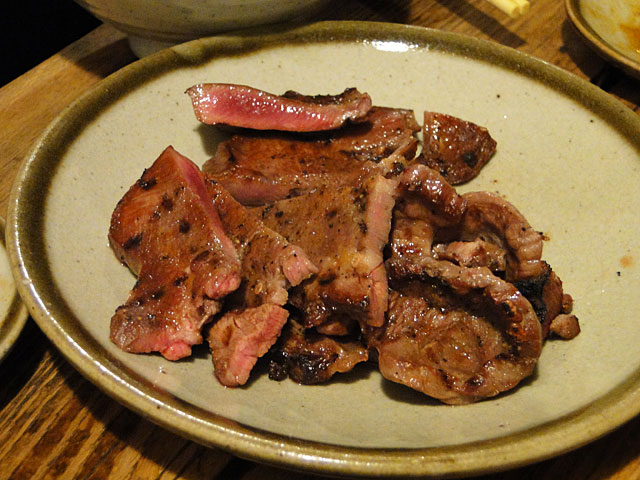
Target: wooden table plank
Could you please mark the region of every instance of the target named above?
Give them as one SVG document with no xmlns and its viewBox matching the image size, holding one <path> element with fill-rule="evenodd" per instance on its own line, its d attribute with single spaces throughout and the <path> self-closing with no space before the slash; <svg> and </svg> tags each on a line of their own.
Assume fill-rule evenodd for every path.
<svg viewBox="0 0 640 480">
<path fill-rule="evenodd" d="M 15 348 L 0 366 L 0 457 L 0 478 L 128 478 L 191 479 L 197 478 L 290 479 L 302 480 L 320 477 L 247 462 L 222 451 L 203 447 L 156 426 L 115 402 L 82 377 L 67 363 L 30 319 Z M 343 0 L 334 2 L 318 15 L 317 19 L 383 21 L 417 25 L 468 34 L 516 48 L 567 70 L 600 86 L 637 111 L 640 100 L 640 82 L 607 65 L 587 47 L 566 18 L 561 0 L 533 0 L 530 14 L 518 19 L 510 19 L 483 0 Z M 134 59 L 123 36 L 110 27 L 102 26 L 0 90 L 0 204 L 0 212 L 5 212 L 10 186 L 19 164 L 48 123 L 70 102 L 107 75 Z M 477 477 L 484 480 L 557 479 L 631 480 L 640 478 L 640 419 L 636 418 L 608 436 L 573 452 L 517 470 Z"/>
</svg>

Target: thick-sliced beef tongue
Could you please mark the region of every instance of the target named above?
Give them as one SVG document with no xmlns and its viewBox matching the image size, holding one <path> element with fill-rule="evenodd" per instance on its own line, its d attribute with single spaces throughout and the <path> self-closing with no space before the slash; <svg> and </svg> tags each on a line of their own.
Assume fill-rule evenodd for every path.
<svg viewBox="0 0 640 480">
<path fill-rule="evenodd" d="M 209 179 L 206 184 L 220 218 L 223 228 L 232 241 L 241 259 L 243 282 L 242 286 L 234 296 L 242 295 L 241 306 L 255 307 L 264 303 L 271 303 L 284 306 L 287 300 L 289 287 L 297 285 L 317 272 L 317 267 L 311 262 L 303 249 L 296 245 L 289 243 L 286 238 L 264 224 L 257 211 L 248 209 L 239 203 L 220 185 L 216 181 Z"/>
<path fill-rule="evenodd" d="M 467 207 L 461 222 L 449 229 L 441 229 L 436 236 L 434 243 L 447 243 L 458 240 L 468 242 L 486 241 L 504 250 L 506 263 L 504 274 L 506 280 L 511 282 L 534 278 L 544 274 L 546 267 L 541 258 L 543 246 L 541 233 L 533 229 L 523 215 L 511 204 L 496 194 L 482 191 L 463 194 Z M 460 253 L 460 258 L 464 257 L 464 253 Z M 451 246 L 450 250 L 458 249 Z"/>
<path fill-rule="evenodd" d="M 317 333 L 312 329 L 305 329 L 296 319 L 290 318 L 282 333 L 281 337 L 271 350 L 269 354 L 269 378 L 276 380 L 284 380 L 287 376 L 302 384 L 315 384 L 327 381 L 335 374 L 347 372 L 353 369 L 355 365 L 368 360 L 368 350 L 360 341 L 344 338 L 338 339 Z"/>
<path fill-rule="evenodd" d="M 245 205 L 260 205 L 306 193 L 324 185 L 338 187 L 344 185 L 355 186 L 361 184 L 362 180 L 376 171 L 384 175 L 396 173 L 415 155 L 417 144 L 415 135 L 419 128 L 411 111 L 378 107 L 373 107 L 361 123 L 347 125 L 340 129 L 323 134 L 304 135 L 267 132 L 260 133 L 250 132 L 236 135 L 219 145 L 217 152 L 202 169 L 227 188 L 236 199 Z"/>
<path fill-rule="evenodd" d="M 540 323 L 530 303 L 513 285 L 495 276 L 485 267 L 467 268 L 426 256 L 419 259 L 395 257 L 387 262 L 392 293 L 386 327 L 369 334 L 369 344 L 379 351 L 379 367 L 383 376 L 451 404 L 463 404 L 494 396 L 513 387 L 533 372 L 542 347 L 542 335 Z"/>
<path fill-rule="evenodd" d="M 350 317 L 364 324 L 382 326 L 387 305 L 387 280 L 383 263 L 382 250 L 388 241 L 395 190 L 398 181 L 378 175 L 370 177 L 361 187 L 348 187 L 319 189 L 307 195 L 280 201 L 262 210 L 262 217 L 266 225 L 282 234 L 291 242 L 304 248 L 312 262 L 318 267 L 318 274 L 290 291 L 290 302 L 303 312 L 303 321 L 306 327 L 319 325 L 336 317 Z"/>
<path fill-rule="evenodd" d="M 232 311 L 226 314 L 215 323 L 210 330 L 208 340 L 212 353 L 216 376 L 223 385 L 233 387 L 243 385 L 248 379 L 251 371 L 259 357 L 263 356 L 276 341 L 287 320 L 288 312 L 281 307 L 273 304 L 264 304 L 258 307 L 244 309 L 239 312 Z"/>
<path fill-rule="evenodd" d="M 345 90 L 342 94 L 333 96 L 303 97 L 291 93 L 287 96 L 274 95 L 248 86 L 228 84 L 205 83 L 192 86 L 186 91 L 191 98 L 196 118 L 206 124 L 220 124 L 262 130 L 272 130 L 306 132 L 322 131 L 338 128 L 348 121 L 356 121 L 364 117 L 371 107 L 371 100 L 368 94 L 359 92 L 354 88 Z"/>
<path fill-rule="evenodd" d="M 233 244 L 222 228 L 219 217 L 208 193 L 202 173 L 190 160 L 168 147 L 119 202 L 112 216 L 109 234 L 110 244 L 120 259 L 138 275 L 138 279 L 125 304 L 118 308 L 111 322 L 111 340 L 125 351 L 138 353 L 157 351 L 170 360 L 175 360 L 191 354 L 191 346 L 202 342 L 201 326 L 220 310 L 220 300 L 239 286 L 241 278 L 239 260 Z"/>
<path fill-rule="evenodd" d="M 446 114 L 430 112 L 425 112 L 423 130 L 423 149 L 418 161 L 440 172 L 451 184 L 456 185 L 468 181 L 477 176 L 480 170 L 489 160 L 496 150 L 496 143 L 485 128 Z"/>
<path fill-rule="evenodd" d="M 250 372 L 259 357 L 265 353 L 277 338 L 287 316 L 287 311 L 281 308 L 288 300 L 288 288 L 299 284 L 317 271 L 302 249 L 289 243 L 283 236 L 265 226 L 256 211 L 250 211 L 239 203 L 221 186 L 212 180 L 207 180 L 207 187 L 219 215 L 223 227 L 233 242 L 241 259 L 243 281 L 240 288 L 227 298 L 226 307 L 234 310 L 223 315 L 210 330 L 209 342 L 212 350 L 215 373 L 220 382 L 227 386 L 237 386 L 243 384 L 249 377 Z"/>
<path fill-rule="evenodd" d="M 522 214 L 512 205 L 497 195 L 487 192 L 471 192 L 461 196 L 435 171 L 423 165 L 411 164 L 399 177 L 399 195 L 395 205 L 391 245 L 392 260 L 399 257 L 420 262 L 423 257 L 431 257 L 465 267 L 487 267 L 495 274 L 514 284 L 532 304 L 541 323 L 543 336 L 547 337 L 552 320 L 561 312 L 568 313 L 562 309 L 564 295 L 561 281 L 546 262 L 541 260 L 542 248 L 542 235 L 531 227 Z"/>
</svg>

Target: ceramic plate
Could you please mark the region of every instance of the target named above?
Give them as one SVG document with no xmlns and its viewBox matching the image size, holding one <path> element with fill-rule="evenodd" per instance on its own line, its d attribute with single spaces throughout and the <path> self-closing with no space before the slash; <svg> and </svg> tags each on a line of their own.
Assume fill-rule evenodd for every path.
<svg viewBox="0 0 640 480">
<path fill-rule="evenodd" d="M 565 0 L 568 14 L 571 20 L 586 40 L 606 59 L 611 61 L 631 75 L 640 78 L 640 0 Z"/>
<path fill-rule="evenodd" d="M 495 44 L 439 31 L 375 23 L 322 23 L 293 30 L 198 40 L 148 57 L 112 75 L 68 109 L 48 128 L 19 174 L 10 202 L 10 249 L 14 271 L 38 324 L 75 367 L 117 400 L 167 428 L 199 442 L 255 460 L 317 472 L 360 475 L 462 475 L 511 468 L 565 452 L 603 435 L 640 411 L 640 339 L 639 290 L 637 215 L 640 204 L 640 118 L 612 97 L 557 68 Z M 374 369 L 366 367 L 324 386 L 300 386 L 291 381 L 275 382 L 260 373 L 245 388 L 225 389 L 214 380 L 210 356 L 203 346 L 189 360 L 171 363 L 156 355 L 134 355 L 121 352 L 109 342 L 109 322 L 115 308 L 125 300 L 135 278 L 116 259 L 107 245 L 107 230 L 114 205 L 169 143 L 201 165 L 213 153 L 220 138 L 216 130 L 197 124 L 185 91 L 192 84 L 209 81 L 248 84 L 272 92 L 336 93 L 351 85 L 370 93 L 376 104 L 415 109 L 420 120 L 425 109 L 452 114 L 488 127 L 500 145 L 497 153 L 478 178 L 464 188 L 497 191 L 518 206 L 534 227 L 548 235 L 544 255 L 561 277 L 582 322 L 582 333 L 571 342 L 551 341 L 546 344 L 535 375 L 515 391 L 492 400 L 461 407 L 446 406 L 383 379 Z"/>
<path fill-rule="evenodd" d="M 12 274 L 5 244 L 5 220 L 0 216 L 0 361 L 4 358 L 13 346 L 17 339 L 26 321 L 28 314 L 25 306 L 20 299 Z"/>
</svg>

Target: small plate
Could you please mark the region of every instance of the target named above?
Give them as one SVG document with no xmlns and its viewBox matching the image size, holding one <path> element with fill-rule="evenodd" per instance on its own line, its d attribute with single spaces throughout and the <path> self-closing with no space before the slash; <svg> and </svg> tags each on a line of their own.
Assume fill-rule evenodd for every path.
<svg viewBox="0 0 640 480">
<path fill-rule="evenodd" d="M 5 220 L 0 216 L 0 362 L 6 356 L 13 346 L 16 341 L 26 322 L 28 315 L 26 307 L 22 302 L 18 293 L 13 277 L 5 245 Z"/>
<path fill-rule="evenodd" d="M 565 0 L 566 9 L 571 20 L 583 36 L 594 48 L 599 54 L 633 76 L 640 79 L 640 0 Z"/>
<path fill-rule="evenodd" d="M 640 202 L 640 117 L 609 95 L 562 70 L 508 48 L 464 36 L 421 28 L 377 23 L 330 22 L 279 31 L 216 37 L 183 44 L 136 62 L 106 79 L 66 110 L 48 128 L 21 169 L 10 198 L 9 250 L 19 289 L 39 326 L 77 369 L 120 402 L 161 425 L 194 440 L 254 460 L 322 473 L 351 475 L 460 476 L 511 468 L 565 452 L 607 433 L 640 412 L 640 298 L 639 239 L 636 226 Z M 461 407 L 445 406 L 407 388 L 384 380 L 374 368 L 363 367 L 324 386 L 300 386 L 291 381 L 275 382 L 258 372 L 245 388 L 226 389 L 215 381 L 210 356 L 204 345 L 190 359 L 172 363 L 156 355 L 135 355 L 122 352 L 109 341 L 109 323 L 116 307 L 124 301 L 135 280 L 109 250 L 107 236 L 110 217 L 117 202 L 168 144 L 201 165 L 215 150 L 219 139 L 217 129 L 198 124 L 185 91 L 192 84 L 209 81 L 247 84 L 272 92 L 337 93 L 350 86 L 370 93 L 376 104 L 413 109 L 421 121 L 424 110 L 445 112 L 486 126 L 498 142 L 498 152 L 475 180 L 464 188 L 497 191 L 515 204 L 531 223 L 548 237 L 544 254 L 575 299 L 575 312 L 582 320 L 582 333 L 571 342 L 547 341 L 535 375 L 519 388 L 492 400 Z"/>
</svg>

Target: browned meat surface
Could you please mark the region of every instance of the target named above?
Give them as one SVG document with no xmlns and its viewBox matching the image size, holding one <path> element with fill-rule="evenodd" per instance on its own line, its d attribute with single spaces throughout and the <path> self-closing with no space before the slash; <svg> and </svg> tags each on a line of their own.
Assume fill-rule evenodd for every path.
<svg viewBox="0 0 640 480">
<path fill-rule="evenodd" d="M 572 339 L 580 333 L 580 328 L 578 320 L 575 315 L 565 314 L 560 314 L 551 321 L 550 331 L 557 335 L 564 340 L 568 340 Z"/>
<path fill-rule="evenodd" d="M 195 85 L 186 90 L 191 99 L 196 118 L 202 123 L 215 125 L 220 124 L 262 130 L 274 130 L 304 132 L 331 130 L 339 127 L 349 120 L 356 121 L 362 118 L 371 108 L 371 100 L 368 94 L 359 92 L 354 88 L 345 90 L 342 94 L 333 96 L 299 97 L 292 93 L 287 96 L 277 96 L 251 87 L 240 85 L 207 83 Z"/>
<path fill-rule="evenodd" d="M 365 324 L 379 326 L 383 324 L 387 303 L 387 277 L 384 269 L 382 251 L 388 240 L 397 181 L 379 176 L 372 176 L 360 187 L 348 187 L 319 189 L 307 195 L 280 201 L 262 210 L 262 218 L 266 225 L 284 236 L 291 242 L 304 248 L 312 262 L 318 267 L 318 274 L 290 291 L 290 302 L 302 311 L 305 327 L 320 325 L 336 317 L 349 317 Z"/>
<path fill-rule="evenodd" d="M 233 387 L 243 385 L 248 379 L 251 371 L 259 357 L 263 356 L 276 341 L 287 320 L 288 312 L 280 306 L 269 304 L 264 304 L 258 307 L 245 309 L 240 312 L 231 311 L 227 313 L 214 324 L 210 330 L 208 339 L 212 354 L 216 377 L 224 386 Z"/>
<path fill-rule="evenodd" d="M 214 181 L 208 180 L 207 185 L 208 191 L 220 217 L 221 224 L 233 242 L 241 259 L 242 281 L 240 288 L 227 298 L 225 308 L 234 310 L 222 316 L 212 328 L 209 339 L 217 378 L 226 386 L 237 386 L 245 383 L 258 358 L 266 352 L 278 336 L 287 316 L 287 311 L 281 308 L 288 300 L 288 290 L 314 274 L 317 270 L 302 249 L 289 243 L 283 236 L 266 227 L 256 213 L 239 204 L 226 190 Z"/>
<path fill-rule="evenodd" d="M 368 349 L 357 340 L 343 339 L 338 339 L 317 333 L 312 329 L 306 329 L 291 317 L 282 332 L 280 339 L 270 352 L 269 377 L 275 380 L 283 380 L 288 376 L 298 383 L 307 384 L 315 384 L 328 381 L 333 375 L 350 371 L 357 364 L 368 360 Z"/>
<path fill-rule="evenodd" d="M 344 185 L 357 186 L 375 171 L 384 174 L 399 171 L 408 160 L 413 159 L 416 151 L 417 141 L 414 135 L 419 129 L 412 112 L 407 110 L 373 107 L 361 123 L 348 125 L 341 129 L 324 134 L 305 135 L 268 132 L 238 134 L 219 145 L 217 152 L 203 167 L 204 171 L 230 191 L 237 200 L 246 205 L 260 205 L 306 193 L 319 187 L 332 185 L 336 188 Z"/>
<path fill-rule="evenodd" d="M 284 305 L 287 301 L 289 288 L 298 284 L 317 272 L 317 267 L 311 262 L 302 248 L 291 244 L 281 235 L 264 225 L 256 211 L 251 211 L 237 202 L 226 190 L 214 181 L 208 180 L 207 187 L 210 195 L 220 217 L 221 223 L 225 231 L 232 240 L 241 260 L 243 283 L 234 296 L 237 307 L 255 307 L 265 303 Z M 238 296 L 243 297 L 239 301 Z"/>
<path fill-rule="evenodd" d="M 380 372 L 388 379 L 408 386 L 449 404 L 463 404 L 494 396 L 512 388 L 533 372 L 542 347 L 542 334 L 539 321 L 529 302 L 513 285 L 495 276 L 486 268 L 467 268 L 428 257 L 408 260 L 396 257 L 387 263 L 393 290 L 386 327 L 369 335 L 369 344 L 378 350 Z"/>
<path fill-rule="evenodd" d="M 373 356 L 383 376 L 452 405 L 486 399 L 513 388 L 534 371 L 545 338 L 550 333 L 569 340 L 581 330 L 561 280 L 542 258 L 542 237 L 513 205 L 488 191 L 459 194 L 452 185 L 473 179 L 494 153 L 497 145 L 484 127 L 447 115 L 425 111 L 422 149 L 417 158 L 419 126 L 412 111 L 372 106 L 370 96 L 349 88 L 339 95 L 306 96 L 291 91 L 279 96 L 241 85 L 198 84 L 188 90 L 197 119 L 205 123 L 240 127 L 200 169 L 169 147 L 120 201 L 113 215 L 109 239 L 116 256 L 139 276 L 125 304 L 117 309 L 111 324 L 111 340 L 129 352 L 159 352 L 171 361 L 190 355 L 192 345 L 202 342 L 203 324 L 212 321 L 208 334 L 216 378 L 227 387 L 245 385 L 258 359 L 269 352 L 269 377 L 280 380 L 289 377 L 304 385 L 324 382 Z"/>
<path fill-rule="evenodd" d="M 169 146 L 119 202 L 113 214 L 109 234 L 110 244 L 120 259 L 138 275 L 138 279 L 125 304 L 117 309 L 111 321 L 111 340 L 123 350 L 136 353 L 158 351 L 168 359 L 175 360 L 190 355 L 192 345 L 202 343 L 201 326 L 220 310 L 220 300 L 240 285 L 240 263 L 232 243 L 223 230 L 217 213 L 211 202 L 200 170 L 189 160 Z"/>
<path fill-rule="evenodd" d="M 513 283 L 531 303 L 538 316 L 542 326 L 543 336 L 547 337 L 553 319 L 563 312 L 563 300 L 565 297 L 563 291 L 562 282 L 560 279 L 546 262 L 542 261 L 542 271 L 538 276 L 517 281 Z"/>
<path fill-rule="evenodd" d="M 505 252 L 506 267 L 504 273 L 506 280 L 511 282 L 538 277 L 545 271 L 545 264 L 541 261 L 542 247 L 542 235 L 531 227 L 523 215 L 511 204 L 497 195 L 489 192 L 472 192 L 462 195 L 467 205 L 462 221 L 448 229 L 442 229 L 435 235 L 434 244 L 456 241 L 475 242 L 480 240 L 497 246 Z"/>
<path fill-rule="evenodd" d="M 449 183 L 456 185 L 470 180 L 475 177 L 492 156 L 496 148 L 496 143 L 492 138 L 486 128 L 477 125 L 446 114 L 430 112 L 425 112 L 423 130 L 424 139 L 422 152 L 418 161 L 436 170 L 446 178 Z"/>
</svg>

